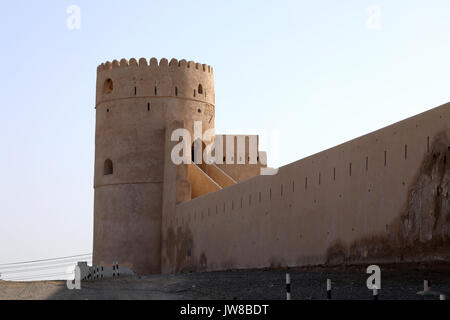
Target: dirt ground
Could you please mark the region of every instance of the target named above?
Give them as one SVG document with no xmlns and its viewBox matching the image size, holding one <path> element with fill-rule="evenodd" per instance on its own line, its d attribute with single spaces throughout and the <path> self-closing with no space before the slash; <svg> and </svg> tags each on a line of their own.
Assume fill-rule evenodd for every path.
<svg viewBox="0 0 450 320">
<path fill-rule="evenodd" d="M 208 300 L 212 299 L 227 300 L 281 300 L 286 298 L 285 285 L 285 279 L 286 269 L 274 270 L 235 271 L 204 273 L 194 273 L 174 275 L 137 276 L 133 277 L 92 281 L 83 281 L 81 290 L 68 290 L 65 281 L 48 281 L 19 283 L 0 281 L 0 300 L 30 299 L 35 300 L 121 300 L 125 299 L 178 300 Z M 333 299 L 345 300 L 350 299 L 372 299 L 372 292 L 366 288 L 366 280 L 369 275 L 365 273 L 366 266 L 352 266 L 343 268 L 303 268 L 290 270 L 292 286 L 292 299 L 310 300 L 321 299 L 326 299 L 326 279 L 330 278 L 332 282 L 332 291 Z M 410 264 L 412 265 L 381 266 L 381 289 L 379 293 L 379 300 L 439 300 L 439 295 L 418 296 L 417 292 L 423 290 L 423 279 L 430 280 L 433 292 L 444 294 L 450 299 L 450 269 L 448 264 L 435 264 L 431 266 L 422 264 Z"/>
</svg>

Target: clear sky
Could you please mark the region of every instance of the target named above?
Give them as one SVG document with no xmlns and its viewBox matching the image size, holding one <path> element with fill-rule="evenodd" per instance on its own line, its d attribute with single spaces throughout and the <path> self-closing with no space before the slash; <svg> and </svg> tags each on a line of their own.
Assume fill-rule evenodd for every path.
<svg viewBox="0 0 450 320">
<path fill-rule="evenodd" d="M 294 1 L 153 1 L 16 0 L 2 1 L 0 10 L 1 108 L 0 144 L 2 149 L 0 195 L 0 263 L 50 258 L 92 252 L 93 212 L 93 182 L 96 66 L 106 60 L 147 57 L 187 59 L 212 65 L 215 71 L 216 101 L 216 128 L 219 133 L 243 132 L 261 134 L 271 167 L 281 166 L 450 101 L 450 0 L 418 1 L 346 0 Z M 81 9 L 80 29 L 69 30 L 67 7 L 74 4 Z"/>
</svg>

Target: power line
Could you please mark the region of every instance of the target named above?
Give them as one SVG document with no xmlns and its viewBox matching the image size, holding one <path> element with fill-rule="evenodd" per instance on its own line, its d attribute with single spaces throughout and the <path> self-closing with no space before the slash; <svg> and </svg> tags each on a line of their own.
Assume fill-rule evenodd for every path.
<svg viewBox="0 0 450 320">
<path fill-rule="evenodd" d="M 65 264 L 71 262 L 76 263 L 81 261 L 77 258 L 73 258 L 71 259 L 66 259 L 65 261 L 43 262 L 33 263 L 21 265 L 7 266 L 6 269 L 0 269 L 0 272 L 3 271 L 15 270 L 20 269 L 34 267 L 55 266 L 59 264 Z M 86 260 L 86 262 L 90 261 L 93 259 L 90 257 L 85 257 L 88 259 L 81 259 L 82 260 Z"/>
<path fill-rule="evenodd" d="M 47 277 L 63 276 L 64 275 L 69 276 L 74 274 L 72 273 L 67 273 L 63 272 L 65 273 L 60 273 L 44 274 L 31 276 L 23 277 L 19 277 L 3 279 L 1 280 L 8 281 L 18 281 L 34 279 L 39 280 L 40 278 Z"/>
<path fill-rule="evenodd" d="M 41 267 L 37 268 L 26 269 L 18 270 L 0 270 L 0 275 L 13 274 L 17 273 L 36 272 L 34 271 L 48 270 L 60 268 L 65 267 L 74 266 L 76 265 L 76 261 L 72 263 L 60 264 L 58 265 Z"/>
<path fill-rule="evenodd" d="M 46 259 L 30 261 L 19 262 L 3 264 L 0 264 L 0 266 L 8 266 L 22 264 L 26 264 L 40 262 L 50 261 L 61 260 L 71 258 L 82 257 L 86 256 L 90 256 L 92 255 L 90 252 L 89 254 L 85 254 L 69 256 L 56 258 Z"/>
</svg>

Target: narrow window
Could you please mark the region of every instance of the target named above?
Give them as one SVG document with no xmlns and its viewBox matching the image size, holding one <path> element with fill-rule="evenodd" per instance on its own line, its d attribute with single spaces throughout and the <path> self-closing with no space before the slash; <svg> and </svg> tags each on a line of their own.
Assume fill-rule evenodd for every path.
<svg viewBox="0 0 450 320">
<path fill-rule="evenodd" d="M 405 148 L 404 153 L 405 161 L 407 158 L 407 153 L 408 149 L 407 148 L 407 144 L 405 144 Z"/>
<path fill-rule="evenodd" d="M 203 88 L 201 84 L 199 84 L 198 88 L 198 92 L 199 94 L 203 94 Z"/>
<path fill-rule="evenodd" d="M 308 179 L 306 176 L 305 181 L 305 189 L 307 189 L 308 185 Z"/>
<path fill-rule="evenodd" d="M 113 173 L 113 164 L 111 160 L 109 159 L 107 159 L 104 164 L 104 175 L 112 175 Z"/>
<path fill-rule="evenodd" d="M 134 87 L 134 95 L 137 95 L 137 87 Z"/>
<path fill-rule="evenodd" d="M 349 163 L 349 176 L 353 175 L 352 174 L 352 163 Z"/>
<path fill-rule="evenodd" d="M 368 171 L 369 160 L 367 156 L 366 159 L 366 171 Z"/>
<path fill-rule="evenodd" d="M 149 113 L 150 109 L 150 103 L 148 103 L 147 106 L 147 110 Z"/>
<path fill-rule="evenodd" d="M 292 192 L 295 192 L 295 181 L 293 181 L 292 184 Z"/>
<path fill-rule="evenodd" d="M 336 178 L 336 168 L 334 168 L 333 173 L 333 179 L 335 182 Z"/>
<path fill-rule="evenodd" d="M 179 88 L 175 87 L 175 96 L 178 96 L 178 89 Z"/>
<path fill-rule="evenodd" d="M 430 147 L 429 141 L 430 143 L 430 139 L 428 135 L 427 140 L 427 152 L 429 152 L 429 148 L 430 150 L 429 146 Z"/>
<path fill-rule="evenodd" d="M 104 83 L 104 86 L 103 90 L 105 94 L 110 94 L 113 90 L 113 83 L 112 79 L 106 79 Z"/>
<path fill-rule="evenodd" d="M 270 187 L 269 196 L 270 201 L 272 198 L 272 190 Z"/>
<path fill-rule="evenodd" d="M 384 151 L 384 165 L 386 168 L 387 164 L 387 151 Z"/>
<path fill-rule="evenodd" d="M 157 96 L 157 87 L 155 87 L 154 90 L 154 95 Z"/>
</svg>

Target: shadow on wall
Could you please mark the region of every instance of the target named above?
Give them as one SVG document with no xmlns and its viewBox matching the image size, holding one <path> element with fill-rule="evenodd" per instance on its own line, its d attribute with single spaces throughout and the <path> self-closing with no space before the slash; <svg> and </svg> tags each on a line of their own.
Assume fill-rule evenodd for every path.
<svg viewBox="0 0 450 320">
<path fill-rule="evenodd" d="M 450 141 L 445 132 L 437 135 L 423 160 L 415 182 L 409 189 L 408 203 L 406 205 L 406 210 L 397 220 L 386 226 L 387 236 L 377 236 L 362 238 L 354 242 L 347 248 L 341 241 L 337 241 L 328 249 L 326 263 L 330 265 L 344 264 L 367 261 L 391 261 L 400 262 L 406 259 L 410 261 L 433 260 L 437 257 L 450 258 L 450 204 L 448 196 L 450 179 L 450 168 L 447 160 L 450 155 Z"/>
</svg>

